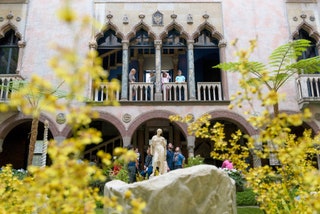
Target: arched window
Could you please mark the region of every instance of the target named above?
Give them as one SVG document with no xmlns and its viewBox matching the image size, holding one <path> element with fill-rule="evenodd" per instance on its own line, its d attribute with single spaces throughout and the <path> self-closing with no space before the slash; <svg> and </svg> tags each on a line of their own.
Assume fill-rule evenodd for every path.
<svg viewBox="0 0 320 214">
<path fill-rule="evenodd" d="M 103 37 L 99 38 L 97 41 L 98 46 L 97 49 L 98 52 L 103 61 L 103 68 L 109 72 L 109 77 L 108 75 L 109 80 L 113 78 L 117 78 L 117 79 L 121 80 L 122 64 L 122 40 L 118 37 L 116 36 L 116 32 L 110 29 L 105 32 L 104 31 Z"/>
<path fill-rule="evenodd" d="M 300 39 L 305 39 L 311 41 L 310 46 L 303 54 L 299 59 L 305 59 L 313 57 L 318 56 L 319 53 L 318 52 L 316 46 L 316 41 L 312 38 L 309 35 L 305 30 L 301 29 L 299 30 L 299 34 L 294 38 L 295 40 Z"/>
<path fill-rule="evenodd" d="M 16 74 L 18 58 L 19 50 L 18 43 L 18 39 L 15 35 L 15 33 L 13 30 L 9 30 L 2 39 L 1 37 L 0 40 L 0 74 Z"/>
</svg>

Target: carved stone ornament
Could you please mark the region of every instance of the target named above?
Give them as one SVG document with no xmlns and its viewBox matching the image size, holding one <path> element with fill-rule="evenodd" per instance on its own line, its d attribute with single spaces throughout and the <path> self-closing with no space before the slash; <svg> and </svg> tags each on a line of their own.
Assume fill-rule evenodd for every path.
<svg viewBox="0 0 320 214">
<path fill-rule="evenodd" d="M 56 122 L 59 124 L 64 124 L 66 122 L 66 118 L 64 113 L 60 113 L 58 114 L 57 114 L 56 118 Z"/>
<path fill-rule="evenodd" d="M 309 17 L 310 21 L 315 21 L 315 17 L 313 16 L 311 16 Z"/>
<path fill-rule="evenodd" d="M 108 16 L 107 14 L 107 19 L 109 19 L 109 20 L 113 18 L 113 15 L 109 12 Z"/>
<path fill-rule="evenodd" d="M 152 22 L 154 26 L 163 26 L 163 14 L 161 12 L 157 11 L 153 14 L 152 18 Z"/>
<path fill-rule="evenodd" d="M 129 123 L 131 121 L 132 117 L 130 114 L 126 113 L 125 113 L 122 118 L 122 121 L 126 123 Z"/>
<path fill-rule="evenodd" d="M 128 24 L 129 22 L 128 16 L 126 15 L 124 15 L 123 20 L 123 24 Z"/>
<path fill-rule="evenodd" d="M 189 24 L 193 24 L 193 18 L 191 14 L 188 14 L 187 19 L 187 23 Z"/>
<path fill-rule="evenodd" d="M 293 21 L 298 21 L 298 19 L 295 15 L 295 17 L 293 17 Z"/>
<path fill-rule="evenodd" d="M 194 115 L 190 113 L 187 115 L 188 121 L 186 121 L 190 123 L 194 122 Z"/>
<path fill-rule="evenodd" d="M 308 16 L 306 14 L 302 14 L 300 17 L 303 19 L 304 19 Z"/>
<path fill-rule="evenodd" d="M 139 17 L 141 20 L 145 18 L 145 16 L 142 12 L 141 14 L 140 12 Z"/>
<path fill-rule="evenodd" d="M 203 16 L 203 18 L 207 20 L 209 17 L 209 16 L 206 12 Z"/>
<path fill-rule="evenodd" d="M 7 19 L 10 20 L 14 17 L 12 13 L 11 12 L 7 15 Z"/>
<path fill-rule="evenodd" d="M 177 15 L 176 14 L 172 14 L 171 17 L 174 21 L 177 17 Z"/>
</svg>

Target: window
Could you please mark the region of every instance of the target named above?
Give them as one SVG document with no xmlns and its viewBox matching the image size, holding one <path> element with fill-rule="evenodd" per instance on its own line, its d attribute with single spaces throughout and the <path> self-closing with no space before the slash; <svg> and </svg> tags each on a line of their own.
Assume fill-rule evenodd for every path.
<svg viewBox="0 0 320 214">
<path fill-rule="evenodd" d="M 306 59 L 317 56 L 318 54 L 318 52 L 316 46 L 316 41 L 312 38 L 309 35 L 305 30 L 301 29 L 300 28 L 299 33 L 294 39 L 305 39 L 311 41 L 310 46 L 303 54 L 299 59 Z"/>
<path fill-rule="evenodd" d="M 15 35 L 15 33 L 13 30 L 9 30 L 5 35 L 5 37 L 1 38 L 0 41 L 0 74 L 16 74 L 18 58 L 19 49 L 18 44 L 18 39 Z"/>
<path fill-rule="evenodd" d="M 217 49 L 219 41 L 211 36 L 211 34 L 208 30 L 204 29 L 206 30 L 202 30 L 200 36 L 196 38 L 194 42 L 194 46 L 201 47 L 211 47 L 209 48 L 216 47 Z"/>
</svg>

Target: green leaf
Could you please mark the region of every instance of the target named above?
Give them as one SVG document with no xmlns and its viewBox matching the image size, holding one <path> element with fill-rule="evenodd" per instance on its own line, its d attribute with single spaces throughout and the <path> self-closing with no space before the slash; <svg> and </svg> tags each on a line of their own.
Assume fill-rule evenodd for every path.
<svg viewBox="0 0 320 214">
<path fill-rule="evenodd" d="M 275 68 L 279 71 L 281 71 L 283 67 L 287 67 L 289 65 L 294 61 L 295 61 L 301 56 L 303 52 L 307 50 L 307 49 L 310 45 L 310 41 L 303 39 L 299 39 L 301 40 L 295 40 L 280 46 L 274 50 L 270 56 L 269 57 L 269 62 L 270 66 Z"/>
</svg>

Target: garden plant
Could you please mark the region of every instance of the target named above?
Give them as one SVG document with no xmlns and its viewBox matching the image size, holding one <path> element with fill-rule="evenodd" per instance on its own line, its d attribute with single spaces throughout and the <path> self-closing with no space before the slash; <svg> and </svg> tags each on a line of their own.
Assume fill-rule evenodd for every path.
<svg viewBox="0 0 320 214">
<path fill-rule="evenodd" d="M 216 67 L 232 72 L 236 72 L 240 77 L 239 83 L 240 89 L 232 98 L 232 102 L 229 107 L 241 110 L 244 104 L 251 107 L 243 110 L 248 120 L 260 133 L 256 136 L 247 136 L 239 130 L 232 134 L 230 139 L 226 140 L 223 124 L 217 123 L 211 126 L 210 115 L 204 115 L 190 123 L 190 118 L 177 115 L 170 116 L 171 120 L 189 123 L 188 132 L 199 138 L 209 138 L 213 143 L 212 157 L 219 160 L 229 159 L 235 168 L 243 174 L 246 180 L 246 184 L 256 195 L 256 199 L 261 209 L 268 213 L 320 213 L 320 172 L 315 166 L 314 158 L 319 154 L 319 135 L 306 129 L 301 136 L 296 136 L 291 132 L 292 127 L 300 126 L 313 116 L 307 108 L 300 113 L 288 114 L 279 110 L 279 103 L 285 99 L 285 94 L 280 93 L 280 88 L 291 78 L 301 73 L 309 73 L 319 71 L 320 61 L 319 57 L 302 60 L 297 60 L 309 46 L 309 40 L 295 40 L 276 48 L 270 56 L 268 65 L 258 62 L 253 62 L 249 59 L 256 46 L 256 40 L 251 40 L 249 49 L 235 51 L 239 62 L 222 63 Z M 250 156 L 255 160 L 274 158 L 279 164 L 275 166 L 257 164 L 254 168 L 250 168 L 247 160 Z M 247 144 L 238 143 L 241 138 L 246 138 Z M 232 44 L 236 46 L 236 41 Z"/>
<path fill-rule="evenodd" d="M 82 160 L 82 153 L 87 145 L 102 142 L 101 132 L 89 127 L 90 122 L 97 114 L 87 105 L 78 105 L 87 99 L 83 96 L 88 79 L 93 80 L 93 85 L 97 85 L 102 81 L 106 81 L 107 75 L 101 65 L 101 60 L 95 50 L 90 50 L 84 55 L 78 55 L 79 37 L 83 29 L 97 24 L 87 16 L 79 16 L 71 7 L 72 1 L 63 1 L 63 7 L 57 12 L 60 19 L 76 35 L 74 41 L 66 47 L 58 44 L 53 44 L 55 54 L 49 62 L 50 68 L 62 82 L 61 87 L 66 91 L 61 100 L 56 92 L 59 87 L 55 87 L 42 77 L 34 75 L 17 89 L 12 91 L 10 102 L 2 104 L 0 109 L 4 111 L 18 107 L 23 114 L 30 115 L 35 123 L 39 123 L 39 116 L 45 112 L 49 113 L 66 112 L 68 125 L 72 128 L 72 137 L 60 142 L 51 139 L 48 145 L 48 154 L 52 162 L 50 166 L 39 167 L 30 165 L 28 160 L 27 176 L 17 177 L 10 165 L 2 167 L 0 174 L 0 213 L 21 213 L 25 214 L 32 213 L 44 214 L 55 213 L 94 213 L 98 204 L 105 206 L 117 213 L 141 213 L 146 203 L 139 199 L 134 199 L 128 191 L 124 196 L 129 202 L 129 209 L 121 207 L 117 202 L 117 198 L 113 197 L 109 198 L 99 194 L 99 189 L 92 184 L 99 181 L 103 182 L 107 179 L 102 169 L 86 160 Z M 124 162 L 136 159 L 136 154 L 123 148 L 118 148 L 113 152 Z M 100 151 L 98 155 L 102 163 L 102 167 L 106 168 L 112 164 L 111 155 Z M 112 82 L 110 89 L 117 90 L 120 85 L 116 82 Z M 118 105 L 111 93 L 111 102 L 106 104 Z M 32 129 L 38 126 L 34 124 Z"/>
</svg>

